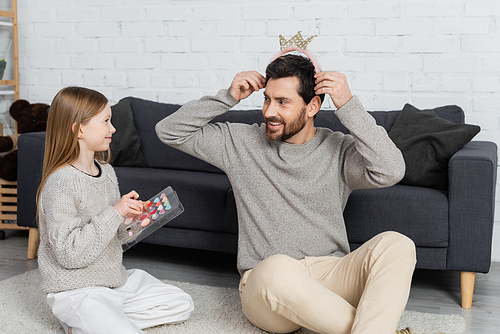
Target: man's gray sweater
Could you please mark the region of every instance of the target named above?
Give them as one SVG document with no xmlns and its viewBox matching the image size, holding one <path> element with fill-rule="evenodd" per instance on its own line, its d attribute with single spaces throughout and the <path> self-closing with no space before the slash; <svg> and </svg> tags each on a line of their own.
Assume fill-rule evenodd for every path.
<svg viewBox="0 0 500 334">
<path fill-rule="evenodd" d="M 238 103 L 226 90 L 222 90 L 215 96 L 208 96 L 188 103 L 156 125 L 156 132 L 162 142 L 203 160 L 223 170 L 229 178 L 235 195 L 239 224 L 238 269 L 241 274 L 252 268 L 262 260 L 276 254 L 284 254 L 299 260 L 306 256 L 343 256 L 350 252 L 343 216 L 343 211 L 350 193 L 354 189 L 392 186 L 403 177 L 405 169 L 403 157 L 388 136 L 384 128 L 377 126 L 373 117 L 366 112 L 356 96 L 335 112 L 339 119 L 351 131 L 349 135 L 319 127 L 314 137 L 304 144 L 296 145 L 285 142 L 272 142 L 267 138 L 265 124 L 209 123 L 214 117 L 225 113 Z"/>
</svg>

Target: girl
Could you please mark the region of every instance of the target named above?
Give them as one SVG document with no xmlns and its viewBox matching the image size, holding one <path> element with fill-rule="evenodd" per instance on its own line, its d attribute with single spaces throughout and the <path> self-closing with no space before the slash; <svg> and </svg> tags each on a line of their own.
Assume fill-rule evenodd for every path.
<svg viewBox="0 0 500 334">
<path fill-rule="evenodd" d="M 107 100 L 101 93 L 86 88 L 69 87 L 61 90 L 53 100 L 48 117 L 42 179 L 37 196 L 38 213 L 40 233 L 40 245 L 38 253 L 39 268 L 42 276 L 41 290 L 48 293 L 47 302 L 67 333 L 143 333 L 141 329 L 167 323 L 177 323 L 188 319 L 194 307 L 191 297 L 179 288 L 163 283 L 142 270 L 126 270 L 122 264 L 121 240 L 126 236 L 124 217 L 128 214 L 140 214 L 144 204 L 136 199 L 140 196 L 133 190 L 120 198 L 117 179 L 113 169 L 109 164 L 109 145 L 115 129 L 111 123 L 111 110 Z"/>
</svg>

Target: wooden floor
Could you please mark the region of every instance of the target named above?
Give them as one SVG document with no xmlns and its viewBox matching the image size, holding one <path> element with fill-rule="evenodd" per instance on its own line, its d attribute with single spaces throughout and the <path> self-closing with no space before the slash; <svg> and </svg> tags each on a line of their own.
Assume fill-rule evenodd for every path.
<svg viewBox="0 0 500 334">
<path fill-rule="evenodd" d="M 460 308 L 460 288 L 459 273 L 424 270 L 416 270 L 413 281 L 410 296 L 406 309 L 425 312 L 447 314 L 453 313 L 461 315 L 468 320 L 467 334 L 500 334 L 500 262 L 494 262 L 489 274 L 477 274 L 472 308 L 468 310 Z M 124 264 L 128 269 L 135 268 L 143 269 L 159 278 L 201 284 L 237 288 L 239 280 L 239 275 L 236 269 L 236 256 L 231 254 L 207 252 L 143 244 L 139 244 L 124 253 Z M 6 240 L 0 240 L 0 281 L 33 269 L 37 268 L 37 260 L 28 260 L 26 256 L 28 235 L 26 231 L 6 231 Z"/>
</svg>

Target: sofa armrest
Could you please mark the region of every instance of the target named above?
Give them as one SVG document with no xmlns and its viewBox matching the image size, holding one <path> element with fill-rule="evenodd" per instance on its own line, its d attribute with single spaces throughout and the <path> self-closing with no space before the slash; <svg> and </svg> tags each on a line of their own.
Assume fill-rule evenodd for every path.
<svg viewBox="0 0 500 334">
<path fill-rule="evenodd" d="M 447 270 L 481 272 L 485 273 L 489 271 L 491 260 L 492 237 L 494 218 L 496 181 L 497 177 L 497 147 L 495 143 L 482 141 L 472 141 L 467 144 L 450 159 L 448 167 L 449 179 L 448 197 L 449 201 L 449 244 L 447 256 Z"/>
<path fill-rule="evenodd" d="M 18 141 L 18 198 L 17 225 L 22 226 L 37 227 L 36 218 L 36 193 L 41 180 L 43 165 L 45 142 L 45 132 L 34 132 L 20 135 Z"/>
</svg>

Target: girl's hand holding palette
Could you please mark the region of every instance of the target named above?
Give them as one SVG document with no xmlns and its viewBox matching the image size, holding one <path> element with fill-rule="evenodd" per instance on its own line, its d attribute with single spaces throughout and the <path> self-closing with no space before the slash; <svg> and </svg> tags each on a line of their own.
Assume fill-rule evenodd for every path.
<svg viewBox="0 0 500 334">
<path fill-rule="evenodd" d="M 138 242 L 155 231 L 159 228 L 179 215 L 184 211 L 182 204 L 179 200 L 175 191 L 169 186 L 144 203 L 144 209 L 143 214 L 131 216 L 126 216 L 124 223 L 127 227 L 128 238 L 122 243 L 122 250 L 126 251 Z"/>
</svg>

